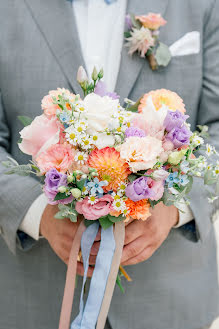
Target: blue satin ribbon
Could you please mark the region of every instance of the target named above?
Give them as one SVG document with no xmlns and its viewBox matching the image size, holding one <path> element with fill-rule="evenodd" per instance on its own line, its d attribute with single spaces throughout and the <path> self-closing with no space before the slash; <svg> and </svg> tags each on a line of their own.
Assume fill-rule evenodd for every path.
<svg viewBox="0 0 219 329">
<path fill-rule="evenodd" d="M 91 247 L 96 237 L 95 232 L 98 232 L 93 227 L 96 223 L 88 227 L 84 234 L 83 233 L 81 248 L 82 246 L 82 253 L 85 270 L 82 289 L 80 303 L 80 310 L 79 314 L 73 322 L 70 329 L 95 329 L 103 299 L 114 253 L 115 251 L 115 241 L 113 231 L 113 226 L 105 230 L 102 229 L 101 233 L 101 237 L 100 248 L 96 260 L 95 268 L 93 274 L 91 281 L 89 292 L 87 300 L 85 307 L 83 301 L 83 295 L 84 285 L 86 281 L 88 267 L 89 265 L 89 256 Z"/>
</svg>

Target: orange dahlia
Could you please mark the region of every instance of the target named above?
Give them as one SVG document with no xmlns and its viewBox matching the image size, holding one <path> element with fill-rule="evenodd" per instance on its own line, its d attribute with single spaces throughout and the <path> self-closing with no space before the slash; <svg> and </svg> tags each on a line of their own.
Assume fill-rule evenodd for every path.
<svg viewBox="0 0 219 329">
<path fill-rule="evenodd" d="M 129 165 L 124 161 L 126 160 L 121 159 L 120 154 L 115 148 L 106 147 L 102 149 L 96 149 L 92 151 L 89 157 L 88 162 L 89 166 L 96 169 L 99 175 L 100 180 L 106 180 L 109 184 L 103 188 L 106 191 L 112 190 L 116 191 L 118 187 L 120 182 L 124 181 L 128 176 L 131 173 L 129 169 Z"/>
<path fill-rule="evenodd" d="M 129 199 L 128 199 L 125 201 L 129 216 L 128 214 L 127 219 L 130 217 L 134 219 L 140 219 L 144 221 L 148 219 L 148 218 L 151 215 L 149 210 L 150 208 L 150 204 L 147 199 L 145 199 L 135 202 Z"/>
<path fill-rule="evenodd" d="M 164 105 L 168 106 L 171 110 L 175 111 L 178 110 L 183 113 L 186 111 L 185 108 L 183 101 L 177 93 L 164 89 L 158 89 L 160 90 L 151 91 L 143 96 L 143 97 L 140 102 L 140 104 L 138 108 L 139 112 L 142 112 L 143 109 L 146 105 L 148 97 L 152 96 L 152 100 L 155 107 L 157 111 Z"/>
</svg>

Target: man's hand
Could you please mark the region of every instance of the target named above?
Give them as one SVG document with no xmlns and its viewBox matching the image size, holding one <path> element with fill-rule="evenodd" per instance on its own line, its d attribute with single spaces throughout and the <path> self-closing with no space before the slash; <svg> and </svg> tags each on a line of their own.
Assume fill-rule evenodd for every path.
<svg viewBox="0 0 219 329">
<path fill-rule="evenodd" d="M 178 209 L 173 206 L 167 207 L 162 203 L 158 203 L 153 210 L 151 208 L 151 216 L 145 221 L 138 220 L 140 221 L 135 220 L 129 223 L 126 227 L 125 243 L 121 263 L 123 265 L 133 265 L 144 261 L 151 257 L 154 252 L 158 249 L 167 237 L 172 227 L 176 225 L 179 219 Z"/>
<path fill-rule="evenodd" d="M 40 227 L 40 231 L 41 235 L 45 237 L 48 241 L 51 247 L 58 256 L 64 263 L 68 264 L 69 258 L 70 253 L 74 237 L 78 228 L 80 221 L 76 223 L 72 223 L 69 219 L 66 218 L 62 220 L 57 219 L 53 218 L 58 211 L 58 206 L 47 205 L 42 216 Z M 82 262 L 78 262 L 77 268 L 77 272 L 79 275 L 83 275 L 84 271 Z M 88 272 L 88 276 L 92 276 L 93 269 L 89 268 Z"/>
</svg>

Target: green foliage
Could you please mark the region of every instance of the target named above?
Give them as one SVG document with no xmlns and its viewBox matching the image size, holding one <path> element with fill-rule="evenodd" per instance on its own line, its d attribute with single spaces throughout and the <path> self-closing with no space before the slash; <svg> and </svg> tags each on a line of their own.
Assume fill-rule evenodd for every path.
<svg viewBox="0 0 219 329">
<path fill-rule="evenodd" d="M 58 194 L 57 192 L 56 198 L 55 196 L 54 201 L 62 200 L 70 197 L 68 196 L 70 195 L 66 195 L 66 193 L 63 193 L 59 192 Z"/>
<path fill-rule="evenodd" d="M 102 217 L 99 219 L 99 222 L 101 226 L 103 229 L 107 229 L 114 224 L 112 223 L 114 222 L 110 221 L 110 220 L 108 216 L 109 215 Z"/>
<path fill-rule="evenodd" d="M 157 62 L 158 66 L 167 66 L 169 63 L 171 59 L 171 54 L 168 46 L 160 42 L 159 41 L 159 46 L 157 48 L 155 52 L 155 58 Z"/>
<path fill-rule="evenodd" d="M 217 180 L 212 171 L 210 170 L 206 170 L 205 174 L 204 175 L 204 184 L 207 185 L 211 185 L 215 184 Z"/>
<path fill-rule="evenodd" d="M 109 214 L 108 215 L 108 219 L 112 222 L 114 223 L 119 222 L 124 220 L 124 216 L 120 215 L 118 217 L 112 216 Z"/>
<path fill-rule="evenodd" d="M 135 174 L 130 174 L 128 177 L 129 182 L 131 183 L 138 178 Z"/>
<path fill-rule="evenodd" d="M 86 181 L 86 179 L 81 179 L 80 181 L 76 181 L 77 188 L 81 190 L 82 191 Z"/>
<path fill-rule="evenodd" d="M 77 212 L 69 206 L 60 204 L 58 205 L 59 209 L 59 213 L 58 211 L 54 217 L 57 219 L 61 219 L 68 218 L 73 222 L 77 222 Z"/>
<path fill-rule="evenodd" d="M 31 117 L 25 116 L 18 116 L 18 119 L 24 126 L 25 127 L 31 124 L 33 120 L 34 119 L 29 118 Z"/>
<path fill-rule="evenodd" d="M 125 31 L 127 32 L 124 32 L 124 37 L 126 38 L 130 38 L 131 37 L 131 33 L 129 31 Z"/>
<path fill-rule="evenodd" d="M 94 221 L 96 220 L 89 220 L 85 219 L 84 222 L 85 226 L 88 227 L 96 222 Z"/>
<path fill-rule="evenodd" d="M 132 26 L 133 24 L 134 28 L 139 29 L 141 29 L 142 25 L 138 19 L 137 21 L 134 14 L 130 14 L 131 19 L 132 23 Z"/>
</svg>

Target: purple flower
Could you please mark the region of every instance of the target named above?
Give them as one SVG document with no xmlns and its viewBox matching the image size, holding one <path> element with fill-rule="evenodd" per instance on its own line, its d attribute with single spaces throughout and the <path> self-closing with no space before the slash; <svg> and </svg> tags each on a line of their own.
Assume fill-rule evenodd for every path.
<svg viewBox="0 0 219 329">
<path fill-rule="evenodd" d="M 95 88 L 94 93 L 102 97 L 104 96 L 108 96 L 112 98 L 113 99 L 118 99 L 121 97 L 114 92 L 108 92 L 106 88 L 106 84 L 102 81 L 98 81 L 98 83 L 97 83 Z"/>
<path fill-rule="evenodd" d="M 125 23 L 127 26 L 129 30 L 131 30 L 133 26 L 132 22 L 131 17 L 128 13 L 125 18 Z"/>
<path fill-rule="evenodd" d="M 131 128 L 127 128 L 125 131 L 126 138 L 134 136 L 139 137 L 145 137 L 146 135 L 144 131 L 144 130 L 141 129 L 136 127 L 129 127 Z"/>
<path fill-rule="evenodd" d="M 63 174 L 59 172 L 54 168 L 53 168 L 46 173 L 45 184 L 44 188 L 44 192 L 48 199 L 48 203 L 53 205 L 58 204 L 60 203 L 65 204 L 72 202 L 73 198 L 71 195 L 69 198 L 68 198 L 61 200 L 54 201 L 54 199 L 59 191 L 58 190 L 60 186 L 67 186 L 67 175 Z"/>
<path fill-rule="evenodd" d="M 192 134 L 190 130 L 189 130 L 185 125 L 180 128 L 178 127 L 173 128 L 166 136 L 166 139 L 169 139 L 174 145 L 177 148 L 181 147 L 182 145 L 189 144 L 189 140 Z"/>
<path fill-rule="evenodd" d="M 183 115 L 180 111 L 176 110 L 177 111 L 172 111 L 168 110 L 166 117 L 164 121 L 164 125 L 165 129 L 169 132 L 176 127 L 182 127 L 182 126 L 189 116 L 187 115 Z"/>
<path fill-rule="evenodd" d="M 152 180 L 150 178 L 143 176 L 130 183 L 126 188 L 126 196 L 130 199 L 135 202 L 144 199 L 152 198 L 154 197 L 154 193 L 152 189 L 150 188 L 149 184 L 150 184 Z"/>
</svg>

